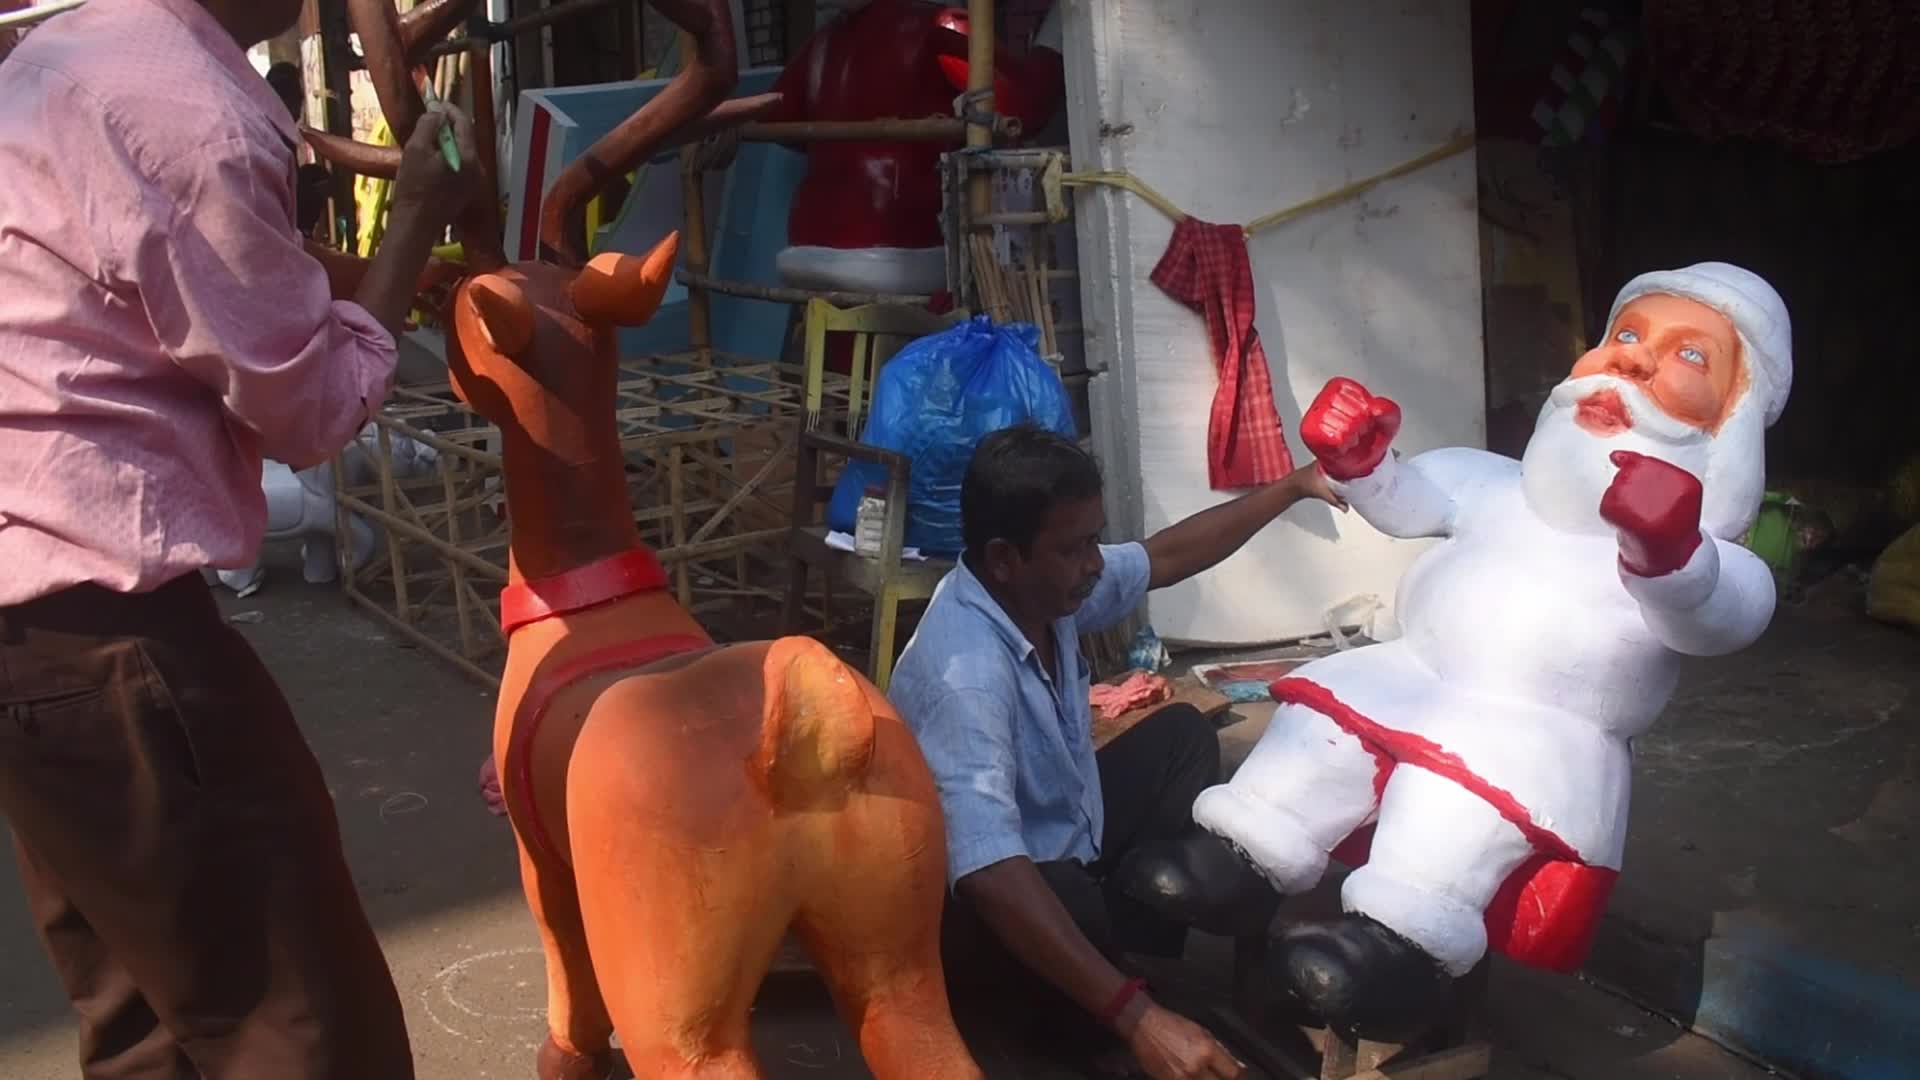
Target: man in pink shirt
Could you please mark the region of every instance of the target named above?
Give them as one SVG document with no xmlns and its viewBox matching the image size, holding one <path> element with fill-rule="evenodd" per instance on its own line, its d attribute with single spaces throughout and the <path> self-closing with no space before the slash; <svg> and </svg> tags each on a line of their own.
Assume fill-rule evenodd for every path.
<svg viewBox="0 0 1920 1080">
<path fill-rule="evenodd" d="M 273 677 L 218 611 L 199 570 L 250 563 L 263 536 L 262 455 L 300 467 L 322 462 L 346 444 L 390 391 L 401 327 L 432 245 L 474 192 L 477 170 L 450 170 L 435 139 L 450 122 L 467 161 L 478 161 L 470 126 L 454 111 L 430 113 L 407 144 L 384 243 L 348 297 L 331 295 L 328 272 L 303 250 L 294 225 L 295 131 L 283 105 L 243 52 L 294 23 L 301 0 L 93 0 L 36 28 L 0 66 L 0 578 L 0 814 L 10 822 L 34 919 L 80 1017 L 84 1077 L 406 1080 L 414 1074 L 400 1004 L 346 867 L 326 783 Z"/>
</svg>

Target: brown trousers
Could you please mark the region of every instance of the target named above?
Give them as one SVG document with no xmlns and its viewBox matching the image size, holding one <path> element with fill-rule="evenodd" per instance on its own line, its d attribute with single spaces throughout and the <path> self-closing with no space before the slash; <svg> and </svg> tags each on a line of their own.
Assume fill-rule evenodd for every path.
<svg viewBox="0 0 1920 1080">
<path fill-rule="evenodd" d="M 354 887 L 321 771 L 276 683 L 246 641 L 225 622 L 200 575 L 192 574 L 142 596 L 83 586 L 0 611 L 0 812 L 12 826 L 20 868 L 39 933 L 80 1018 L 81 1073 L 89 1080 L 412 1080 L 413 1066 L 398 995 Z"/>
</svg>

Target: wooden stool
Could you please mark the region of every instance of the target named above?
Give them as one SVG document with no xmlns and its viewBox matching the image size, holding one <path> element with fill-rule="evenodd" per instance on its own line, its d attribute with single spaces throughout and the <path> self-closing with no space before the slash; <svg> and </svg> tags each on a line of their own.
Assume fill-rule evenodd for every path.
<svg viewBox="0 0 1920 1080">
<path fill-rule="evenodd" d="M 1247 1062 L 1279 1080 L 1481 1080 L 1490 1068 L 1491 1046 L 1476 1035 L 1476 1014 L 1485 989 L 1488 967 L 1485 961 L 1462 981 L 1461 1003 L 1456 1015 L 1442 1020 L 1431 1032 L 1408 1044 L 1348 1040 L 1321 1026 L 1288 1026 L 1281 1031 L 1299 1035 L 1318 1060 L 1316 1066 L 1271 1037 L 1258 1020 L 1262 1013 L 1259 988 L 1262 982 L 1268 944 L 1264 936 L 1239 938 L 1234 942 L 1232 1005 L 1226 1012 L 1215 1011 L 1215 1021 L 1252 1060 Z"/>
</svg>

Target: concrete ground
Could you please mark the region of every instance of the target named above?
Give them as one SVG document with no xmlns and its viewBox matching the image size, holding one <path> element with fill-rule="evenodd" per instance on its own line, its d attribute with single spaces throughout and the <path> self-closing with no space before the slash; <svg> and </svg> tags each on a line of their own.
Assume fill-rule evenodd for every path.
<svg viewBox="0 0 1920 1080">
<path fill-rule="evenodd" d="M 530 1077 L 532 1051 L 544 1031 L 541 958 L 520 895 L 506 823 L 486 813 L 475 792 L 475 773 L 487 751 L 491 698 L 421 650 L 408 648 L 325 589 L 307 587 L 282 562 L 264 593 L 226 606 L 281 679 L 330 780 L 351 863 L 404 998 L 422 1080 Z M 1499 968 L 1493 982 L 1487 1017 L 1496 1048 L 1494 1076 L 1506 1080 L 1748 1080 L 1768 1073 L 1586 982 Z M 1676 853 L 1686 840 L 1735 868 L 1716 879 L 1724 895 L 1770 887 L 1780 875 L 1802 882 L 1810 894 L 1828 866 L 1794 850 L 1876 799 L 1870 775 L 1857 777 L 1858 807 L 1815 806 L 1798 787 L 1767 784 L 1767 764 L 1835 756 L 1850 738 L 1878 738 L 1890 722 L 1853 737 L 1843 723 L 1809 720 L 1805 740 L 1760 752 L 1738 741 L 1740 717 L 1725 714 L 1725 758 L 1673 753 L 1660 760 L 1703 805 L 1750 798 L 1767 806 L 1766 834 L 1742 841 L 1737 821 L 1723 829 L 1655 796 L 1639 807 L 1638 819 Z M 62 995 L 33 939 L 8 862 L 0 872 L 0 1078 L 53 1080 L 75 1076 L 72 1024 Z M 769 1077 L 864 1077 L 857 1054 L 817 988 L 803 981 L 768 991 L 756 1012 L 756 1033 Z M 990 1077 L 1060 1077 L 1008 1046 L 992 1031 L 970 1033 Z M 1203 941 L 1195 951 L 1195 980 L 1216 985 L 1222 976 L 1220 942 Z M 1905 693 L 1865 681 L 1852 690 L 1884 695 L 1886 708 L 1897 708 Z M 1656 869 L 1629 871 L 1650 879 L 1663 865 L 1657 852 L 1635 855 Z M 1738 702 L 1746 684 L 1734 680 L 1713 698 Z"/>
</svg>

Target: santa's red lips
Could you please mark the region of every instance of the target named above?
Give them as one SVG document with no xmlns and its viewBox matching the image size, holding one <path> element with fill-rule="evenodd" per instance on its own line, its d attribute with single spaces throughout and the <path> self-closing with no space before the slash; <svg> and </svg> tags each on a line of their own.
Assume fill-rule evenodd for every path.
<svg viewBox="0 0 1920 1080">
<path fill-rule="evenodd" d="M 1631 417 L 1622 398 L 1617 391 L 1605 388 L 1581 400 L 1576 408 L 1575 421 L 1583 429 L 1598 436 L 1613 436 L 1632 429 L 1633 425 Z"/>
</svg>

